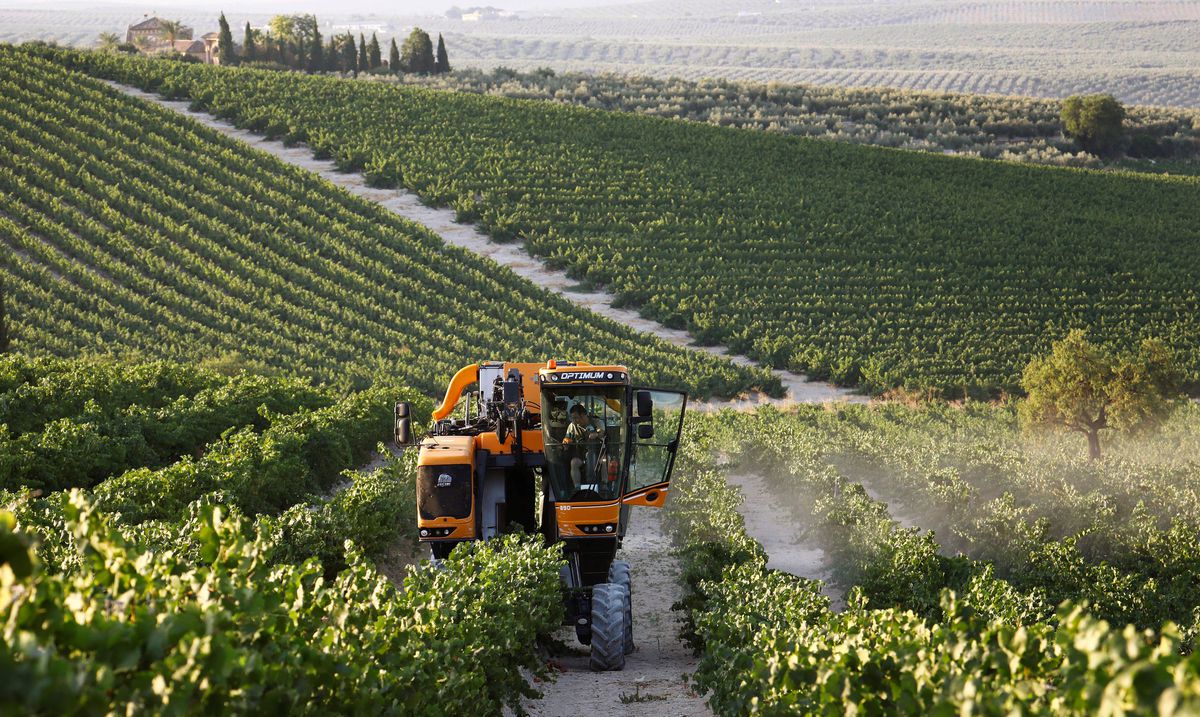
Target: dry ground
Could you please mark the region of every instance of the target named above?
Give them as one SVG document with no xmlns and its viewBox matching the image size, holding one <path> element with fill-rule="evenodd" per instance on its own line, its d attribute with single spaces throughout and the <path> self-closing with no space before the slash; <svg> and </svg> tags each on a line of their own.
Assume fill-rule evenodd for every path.
<svg viewBox="0 0 1200 717">
<path fill-rule="evenodd" d="M 543 699 L 528 703 L 527 708 L 532 715 L 555 717 L 590 715 L 598 717 L 633 716 L 677 717 L 710 714 L 703 699 L 690 691 L 683 678 L 695 670 L 696 659 L 688 648 L 677 639 L 676 613 L 670 612 L 670 605 L 679 598 L 678 562 L 671 554 L 671 543 L 663 529 L 661 511 L 636 507 L 619 557 L 630 562 L 633 579 L 634 638 L 638 649 L 627 657 L 624 671 L 596 673 L 589 670 L 587 653 L 581 649 L 579 655 L 554 658 L 553 663 L 560 671 L 555 683 L 538 685 L 544 692 Z M 572 628 L 564 628 L 557 636 L 569 645 L 580 648 Z"/>
</svg>

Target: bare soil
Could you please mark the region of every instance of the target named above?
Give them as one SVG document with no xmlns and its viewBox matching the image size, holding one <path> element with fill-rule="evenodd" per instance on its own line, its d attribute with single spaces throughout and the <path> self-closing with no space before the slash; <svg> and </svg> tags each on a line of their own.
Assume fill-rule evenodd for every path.
<svg viewBox="0 0 1200 717">
<path fill-rule="evenodd" d="M 618 557 L 630 562 L 633 581 L 633 604 L 635 652 L 627 656 L 625 669 L 613 672 L 591 672 L 586 649 L 577 642 L 573 628 L 564 628 L 556 636 L 568 645 L 579 648 L 579 654 L 552 658 L 551 665 L 558 673 L 554 683 L 535 685 L 545 693 L 541 700 L 531 701 L 525 706 L 530 714 L 546 717 L 574 717 L 578 715 L 612 716 L 689 717 L 710 714 L 704 700 L 689 689 L 683 678 L 694 671 L 697 660 L 677 636 L 676 614 L 669 609 L 680 596 L 678 561 L 671 555 L 672 545 L 663 528 L 661 511 L 635 507 L 628 532 Z"/>
<path fill-rule="evenodd" d="M 873 500 L 881 502 L 887 507 L 889 516 L 902 527 L 908 529 L 921 527 L 917 519 L 907 510 L 903 501 L 890 499 L 881 492 L 875 484 L 860 479 L 861 484 L 869 497 Z"/>
<path fill-rule="evenodd" d="M 765 547 L 768 557 L 767 567 L 809 579 L 823 581 L 822 593 L 830 599 L 832 610 L 844 609 L 844 591 L 829 583 L 831 572 L 828 557 L 825 552 L 806 537 L 803 526 L 797 523 L 796 512 L 791 504 L 795 499 L 775 494 L 762 476 L 753 472 L 733 471 L 727 477 L 728 484 L 738 487 L 745 497 L 739 508 L 744 519 L 747 533 Z"/>
</svg>

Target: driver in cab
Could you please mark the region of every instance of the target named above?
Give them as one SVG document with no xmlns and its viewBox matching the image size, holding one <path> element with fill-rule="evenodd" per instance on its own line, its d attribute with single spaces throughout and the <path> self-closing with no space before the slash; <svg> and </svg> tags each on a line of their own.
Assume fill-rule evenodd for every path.
<svg viewBox="0 0 1200 717">
<path fill-rule="evenodd" d="M 582 472 L 586 461 L 584 455 L 585 447 L 591 447 L 604 436 L 603 429 L 595 424 L 582 403 L 576 403 L 570 410 L 570 422 L 567 427 L 563 440 L 563 445 L 570 447 L 573 454 L 570 463 L 571 478 L 577 487 L 582 483 Z"/>
</svg>

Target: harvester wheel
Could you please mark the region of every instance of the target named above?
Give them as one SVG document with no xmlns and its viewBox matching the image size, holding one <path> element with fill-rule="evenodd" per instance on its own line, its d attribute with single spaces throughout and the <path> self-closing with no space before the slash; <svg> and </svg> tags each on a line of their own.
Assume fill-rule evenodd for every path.
<svg viewBox="0 0 1200 717">
<path fill-rule="evenodd" d="M 633 637 L 632 596 L 632 581 L 630 565 L 624 561 L 614 561 L 610 567 L 608 582 L 615 584 L 622 585 L 626 588 L 627 596 L 625 615 L 624 643 L 623 648 L 625 654 L 631 654 L 635 649 Z"/>
<path fill-rule="evenodd" d="M 444 560 L 448 558 L 453 550 L 458 544 L 457 542 L 433 542 L 429 543 L 431 551 L 431 557 L 435 560 Z"/>
<path fill-rule="evenodd" d="M 628 591 L 624 586 L 610 583 L 602 583 L 594 586 L 592 590 L 591 627 L 591 647 L 590 668 L 595 671 L 622 670 L 625 663 L 624 643 L 626 606 L 628 601 Z"/>
</svg>

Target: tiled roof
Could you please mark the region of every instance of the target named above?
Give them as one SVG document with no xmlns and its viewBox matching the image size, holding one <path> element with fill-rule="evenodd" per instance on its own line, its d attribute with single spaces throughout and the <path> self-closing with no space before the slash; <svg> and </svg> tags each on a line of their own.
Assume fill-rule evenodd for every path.
<svg viewBox="0 0 1200 717">
<path fill-rule="evenodd" d="M 138 23 L 134 24 L 129 27 L 130 30 L 155 30 L 160 29 L 162 21 L 157 17 L 151 17 Z"/>
</svg>

